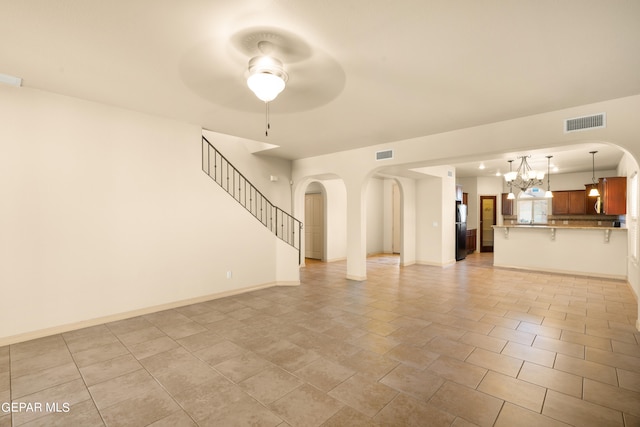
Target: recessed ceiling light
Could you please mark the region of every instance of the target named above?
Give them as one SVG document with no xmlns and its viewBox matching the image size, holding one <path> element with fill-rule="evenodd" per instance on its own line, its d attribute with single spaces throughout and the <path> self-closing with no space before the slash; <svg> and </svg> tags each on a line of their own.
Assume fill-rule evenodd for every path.
<svg viewBox="0 0 640 427">
<path fill-rule="evenodd" d="M 485 167 L 484 163 L 481 163 L 479 167 L 479 169 L 484 170 L 485 168 Z"/>
</svg>

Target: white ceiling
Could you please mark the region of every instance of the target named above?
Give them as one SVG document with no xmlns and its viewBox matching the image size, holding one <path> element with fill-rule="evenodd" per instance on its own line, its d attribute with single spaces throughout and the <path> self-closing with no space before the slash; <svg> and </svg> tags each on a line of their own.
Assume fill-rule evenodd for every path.
<svg viewBox="0 0 640 427">
<path fill-rule="evenodd" d="M 640 1 L 634 0 L 499 0 L 390 0 L 227 0 L 0 0 L 0 73 L 21 77 L 25 87 L 40 89 L 194 123 L 206 129 L 278 145 L 268 155 L 294 159 L 453 130 L 627 96 L 640 93 Z M 264 137 L 264 106 L 245 86 L 247 61 L 257 53 L 256 44 L 266 36 L 274 45 L 290 76 L 286 90 L 271 104 L 271 132 Z M 622 153 L 603 144 L 568 150 L 562 147 L 543 153 L 532 153 L 532 164 L 552 154 L 561 171 L 591 170 L 589 151 L 597 148 L 596 167 L 609 168 Z M 481 159 L 490 171 L 509 168 L 506 160 L 524 153 L 506 153 L 499 159 Z M 476 162 L 457 166 L 461 177 L 478 168 Z"/>
</svg>

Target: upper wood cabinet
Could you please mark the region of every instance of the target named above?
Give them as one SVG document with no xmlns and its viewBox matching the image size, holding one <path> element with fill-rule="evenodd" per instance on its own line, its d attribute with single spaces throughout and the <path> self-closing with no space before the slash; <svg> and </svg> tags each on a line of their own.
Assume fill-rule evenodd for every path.
<svg viewBox="0 0 640 427">
<path fill-rule="evenodd" d="M 603 178 L 600 180 L 602 209 L 601 213 L 609 215 L 622 215 L 626 214 L 626 195 L 627 177 L 611 177 L 609 178 Z"/>
<path fill-rule="evenodd" d="M 593 214 L 622 215 L 626 214 L 626 195 L 627 177 L 607 177 L 599 179 L 598 190 L 600 193 L 600 211 L 597 210 L 597 197 L 588 197 L 588 190 L 593 187 L 593 184 L 584 184 L 587 190 L 586 203 L 586 214 Z"/>
<path fill-rule="evenodd" d="M 570 191 L 553 191 L 552 208 L 552 215 L 578 215 L 586 213 L 585 206 L 585 190 L 574 190 Z"/>
<path fill-rule="evenodd" d="M 514 215 L 514 211 L 513 206 L 514 204 L 512 199 L 507 199 L 508 193 L 502 193 L 501 201 L 502 209 L 501 207 L 502 215 Z"/>
</svg>

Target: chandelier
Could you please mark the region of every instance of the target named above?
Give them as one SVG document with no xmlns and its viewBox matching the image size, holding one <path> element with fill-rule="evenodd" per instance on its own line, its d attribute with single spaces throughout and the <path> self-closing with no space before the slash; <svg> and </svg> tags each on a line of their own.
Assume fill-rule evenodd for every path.
<svg viewBox="0 0 640 427">
<path fill-rule="evenodd" d="M 521 162 L 517 170 L 505 173 L 504 177 L 509 186 L 514 186 L 521 189 L 524 193 L 526 189 L 542 185 L 545 173 L 542 171 L 537 171 L 531 168 L 527 160 L 530 156 L 520 156 Z"/>
</svg>

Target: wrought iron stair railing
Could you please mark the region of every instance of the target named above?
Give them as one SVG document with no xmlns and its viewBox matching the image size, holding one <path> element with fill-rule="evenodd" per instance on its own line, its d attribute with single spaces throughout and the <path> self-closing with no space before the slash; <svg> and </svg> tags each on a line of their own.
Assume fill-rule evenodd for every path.
<svg viewBox="0 0 640 427">
<path fill-rule="evenodd" d="M 290 245 L 298 251 L 298 262 L 301 263 L 301 236 L 302 222 L 273 204 L 230 162 L 203 136 L 202 141 L 202 163 L 203 171 L 266 227 L 282 240 Z"/>
</svg>

